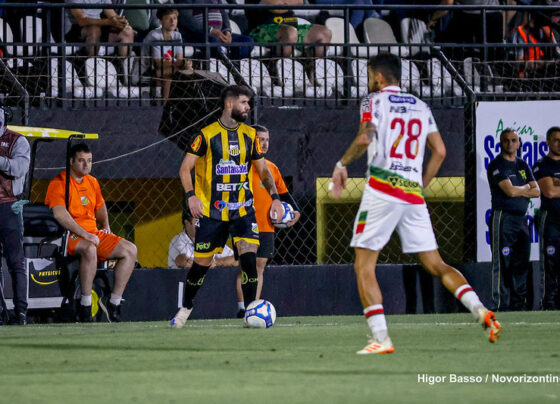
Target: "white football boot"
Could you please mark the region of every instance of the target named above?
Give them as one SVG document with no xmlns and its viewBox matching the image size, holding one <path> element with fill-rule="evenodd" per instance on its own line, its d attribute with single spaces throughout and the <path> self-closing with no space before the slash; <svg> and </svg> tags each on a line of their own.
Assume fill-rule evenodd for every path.
<svg viewBox="0 0 560 404">
<path fill-rule="evenodd" d="M 171 324 L 170 324 L 172 328 L 181 328 L 184 326 L 192 311 L 192 309 L 193 308 L 189 309 L 183 307 L 179 309 L 175 316 L 171 321 Z"/>
<path fill-rule="evenodd" d="M 360 355 L 373 354 L 386 354 L 394 352 L 394 347 L 390 338 L 388 336 L 383 342 L 379 342 L 374 339 L 370 339 L 368 345 L 362 349 L 356 352 L 356 353 Z"/>
</svg>

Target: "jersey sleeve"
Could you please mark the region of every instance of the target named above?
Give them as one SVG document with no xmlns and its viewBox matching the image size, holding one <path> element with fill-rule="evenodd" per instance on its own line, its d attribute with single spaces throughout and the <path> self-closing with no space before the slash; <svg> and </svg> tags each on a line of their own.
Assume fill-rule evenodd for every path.
<svg viewBox="0 0 560 404">
<path fill-rule="evenodd" d="M 65 196 L 65 190 L 62 182 L 59 177 L 55 177 L 49 184 L 46 195 L 45 199 L 45 203 L 51 210 L 55 206 L 66 206 L 65 199 L 64 194 Z"/>
<path fill-rule="evenodd" d="M 92 177 L 93 186 L 93 190 L 95 195 L 95 204 L 94 208 L 96 211 L 100 208 L 105 204 L 105 201 L 102 195 L 100 186 L 98 180 Z"/>
<path fill-rule="evenodd" d="M 360 123 L 368 122 L 372 122 L 374 125 L 378 126 L 380 111 L 380 100 L 378 99 L 374 101 L 374 98 L 370 97 L 371 96 L 367 96 L 361 101 L 360 114 Z"/>
<path fill-rule="evenodd" d="M 188 149 L 188 153 L 191 154 L 201 157 L 205 155 L 207 151 L 207 141 L 203 133 L 199 132 L 197 136 L 194 137 L 194 139 Z"/>
<path fill-rule="evenodd" d="M 545 164 L 543 164 L 542 160 L 538 161 L 537 161 L 533 167 L 533 174 L 534 176 L 536 181 L 537 181 L 545 177 L 547 177 L 552 176 Z"/>
<path fill-rule="evenodd" d="M 489 180 L 494 184 L 496 185 L 503 180 L 508 179 L 508 178 L 500 169 L 496 164 L 493 164 L 489 166 L 488 173 Z"/>
<path fill-rule="evenodd" d="M 429 134 L 435 132 L 439 132 L 439 129 L 436 122 L 430 109 L 428 107 L 427 112 L 427 133 Z"/>
<path fill-rule="evenodd" d="M 264 153 L 263 155 L 262 149 L 259 138 L 255 136 L 253 144 L 253 147 L 251 155 L 251 160 L 255 161 L 264 158 Z"/>
</svg>

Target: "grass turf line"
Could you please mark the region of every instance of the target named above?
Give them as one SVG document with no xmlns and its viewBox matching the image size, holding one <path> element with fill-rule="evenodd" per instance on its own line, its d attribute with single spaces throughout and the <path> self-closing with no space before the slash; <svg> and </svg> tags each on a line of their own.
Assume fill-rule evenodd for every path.
<svg viewBox="0 0 560 404">
<path fill-rule="evenodd" d="M 41 325 L 22 327 L 0 327 L 0 355 L 3 365 L 0 371 L 0 402 L 52 403 L 207 402 L 289 402 L 294 403 L 327 402 L 356 403 L 382 400 L 390 402 L 447 402 L 460 403 L 557 401 L 560 397 L 560 384 L 494 383 L 449 383 L 450 374 L 468 376 L 505 375 L 560 375 L 559 356 L 560 317 L 558 312 L 525 312 L 521 313 L 499 313 L 498 317 L 504 327 L 504 335 L 497 344 L 489 344 L 480 326 L 471 322 L 470 314 L 406 315 L 387 316 L 389 331 L 395 345 L 396 354 L 359 356 L 354 353 L 367 343 L 368 329 L 362 316 L 294 317 L 278 318 L 276 326 L 266 330 L 242 329 L 240 320 L 192 320 L 182 330 L 171 330 L 165 322 L 78 325 L 77 324 Z M 418 375 L 446 376 L 446 381 L 433 384 L 418 382 Z"/>
</svg>

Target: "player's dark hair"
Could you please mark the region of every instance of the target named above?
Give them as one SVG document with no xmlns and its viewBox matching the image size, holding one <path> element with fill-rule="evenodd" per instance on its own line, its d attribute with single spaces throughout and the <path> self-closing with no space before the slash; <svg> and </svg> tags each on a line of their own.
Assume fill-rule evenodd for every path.
<svg viewBox="0 0 560 404">
<path fill-rule="evenodd" d="M 178 16 L 178 10 L 169 8 L 161 8 L 156 11 L 156 16 L 160 21 L 164 16 L 172 14 L 177 14 Z"/>
<path fill-rule="evenodd" d="M 78 153 L 82 152 L 87 153 L 91 153 L 91 151 L 88 145 L 84 143 L 80 143 L 73 145 L 70 150 L 69 159 L 74 159 Z"/>
<path fill-rule="evenodd" d="M 368 65 L 371 69 L 382 74 L 388 82 L 400 82 L 401 76 L 401 62 L 399 57 L 390 53 L 382 52 L 377 55 L 369 59 Z"/>
<path fill-rule="evenodd" d="M 550 139 L 553 133 L 558 132 L 560 132 L 560 127 L 556 126 L 552 126 L 554 127 L 549 128 L 546 133 L 546 141 L 548 142 Z"/>
<path fill-rule="evenodd" d="M 258 132 L 269 132 L 269 129 L 262 125 L 256 124 L 252 125 L 252 127 Z"/>
<path fill-rule="evenodd" d="M 516 133 L 514 129 L 509 127 L 506 127 L 500 134 L 500 144 L 502 141 L 504 136 L 508 133 Z"/>
<path fill-rule="evenodd" d="M 242 95 L 246 96 L 251 100 L 254 94 L 252 90 L 248 87 L 239 85 L 232 85 L 225 88 L 222 92 L 220 98 L 220 105 L 223 110 L 225 107 L 225 101 L 229 98 L 238 98 Z"/>
</svg>

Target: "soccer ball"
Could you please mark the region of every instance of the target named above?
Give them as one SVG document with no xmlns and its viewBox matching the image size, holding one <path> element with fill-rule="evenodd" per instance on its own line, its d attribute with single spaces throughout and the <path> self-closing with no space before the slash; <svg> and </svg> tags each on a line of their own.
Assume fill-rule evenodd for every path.
<svg viewBox="0 0 560 404">
<path fill-rule="evenodd" d="M 285 202 L 281 202 L 284 209 L 283 217 L 275 222 L 276 217 L 273 217 L 272 210 L 270 212 L 270 216 L 273 223 L 276 228 L 286 228 L 287 226 L 289 221 L 293 220 L 294 216 L 293 210 L 292 206 L 289 203 Z"/>
<path fill-rule="evenodd" d="M 275 321 L 276 317 L 276 311 L 273 305 L 269 302 L 263 299 L 259 299 L 252 302 L 247 306 L 244 319 L 244 323 L 247 327 L 252 328 L 267 328 L 272 327 Z"/>
</svg>

